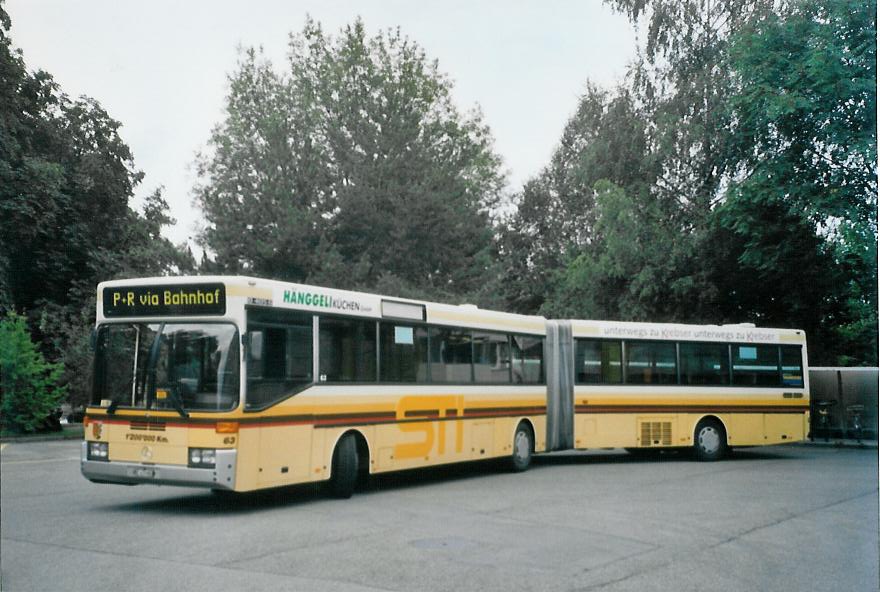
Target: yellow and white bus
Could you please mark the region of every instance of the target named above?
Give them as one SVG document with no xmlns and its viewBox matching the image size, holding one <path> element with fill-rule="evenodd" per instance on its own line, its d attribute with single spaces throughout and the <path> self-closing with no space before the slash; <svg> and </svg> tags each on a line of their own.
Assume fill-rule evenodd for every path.
<svg viewBox="0 0 880 592">
<path fill-rule="evenodd" d="M 244 277 L 144 278 L 102 283 L 98 288 L 94 397 L 87 414 L 82 473 L 97 482 L 179 484 L 242 491 L 327 479 L 334 494 L 347 497 L 359 475 L 454 462 L 508 456 L 518 470 L 528 467 L 532 451 L 545 449 L 544 318 L 484 311 L 472 306 L 451 306 Z"/>
<path fill-rule="evenodd" d="M 719 459 L 729 447 L 803 440 L 806 434 L 809 404 L 804 334 L 799 331 L 728 327 L 563 321 L 483 310 L 469 305 L 455 306 L 252 278 L 202 277 L 134 279 L 100 283 L 98 290 L 93 399 L 87 409 L 81 466 L 86 478 L 102 483 L 185 485 L 240 492 L 324 480 L 333 495 L 347 498 L 364 475 L 468 460 L 506 458 L 514 471 L 528 469 L 533 453 L 565 449 L 694 447 L 700 459 Z"/>
</svg>

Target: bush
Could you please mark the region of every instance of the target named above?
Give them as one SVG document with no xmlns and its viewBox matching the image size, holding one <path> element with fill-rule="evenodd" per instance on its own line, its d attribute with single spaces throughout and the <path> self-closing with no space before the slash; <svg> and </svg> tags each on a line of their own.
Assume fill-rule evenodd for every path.
<svg viewBox="0 0 880 592">
<path fill-rule="evenodd" d="M 7 429 L 20 432 L 34 432 L 50 417 L 66 393 L 66 389 L 57 385 L 63 371 L 63 364 L 48 363 L 32 341 L 28 332 L 24 317 L 10 312 L 4 319 L 0 320 L 0 420 Z"/>
<path fill-rule="evenodd" d="M 39 332 L 46 337 L 42 349 L 48 358 L 63 365 L 64 370 L 59 382 L 66 388 L 66 401 L 74 408 L 84 406 L 89 402 L 92 386 L 92 361 L 91 334 L 94 326 L 95 310 L 95 294 L 92 288 L 89 295 L 76 297 L 86 303 L 81 306 L 62 306 L 52 303 L 46 303 L 42 307 L 39 323 Z"/>
</svg>

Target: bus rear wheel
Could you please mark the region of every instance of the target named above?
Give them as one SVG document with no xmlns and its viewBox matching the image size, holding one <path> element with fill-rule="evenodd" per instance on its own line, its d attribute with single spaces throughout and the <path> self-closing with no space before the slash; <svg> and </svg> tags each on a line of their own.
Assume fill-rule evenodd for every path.
<svg viewBox="0 0 880 592">
<path fill-rule="evenodd" d="M 514 435 L 513 442 L 512 453 L 509 460 L 509 467 L 515 472 L 521 472 L 527 470 L 530 466 L 534 449 L 534 437 L 530 426 L 525 422 L 521 422 L 517 427 Z"/>
<path fill-rule="evenodd" d="M 353 434 L 346 434 L 338 442 L 333 455 L 331 467 L 331 475 L 328 485 L 328 492 L 333 498 L 348 499 L 353 494 L 358 477 L 358 462 L 357 443 Z"/>
<path fill-rule="evenodd" d="M 714 461 L 719 460 L 724 457 L 727 452 L 726 433 L 723 426 L 717 421 L 710 419 L 706 419 L 701 421 L 696 427 L 694 435 L 694 451 L 698 460 L 703 461 Z"/>
</svg>

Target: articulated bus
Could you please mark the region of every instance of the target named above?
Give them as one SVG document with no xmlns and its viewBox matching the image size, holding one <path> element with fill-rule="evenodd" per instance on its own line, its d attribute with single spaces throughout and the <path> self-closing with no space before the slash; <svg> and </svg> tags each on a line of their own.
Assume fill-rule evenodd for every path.
<svg viewBox="0 0 880 592">
<path fill-rule="evenodd" d="M 207 277 L 149 278 L 103 282 L 98 287 L 93 396 L 86 413 L 81 463 L 82 475 L 97 483 L 181 485 L 240 492 L 325 480 L 331 495 L 349 497 L 358 481 L 368 475 L 447 463 L 498 458 L 518 472 L 529 467 L 533 453 L 572 449 L 625 448 L 636 451 L 691 447 L 702 460 L 719 460 L 732 446 L 752 446 L 804 440 L 808 429 L 809 398 L 805 335 L 799 330 L 758 329 L 750 325 L 710 326 L 556 320 L 483 310 L 471 305 L 456 306 L 252 278 Z"/>
</svg>

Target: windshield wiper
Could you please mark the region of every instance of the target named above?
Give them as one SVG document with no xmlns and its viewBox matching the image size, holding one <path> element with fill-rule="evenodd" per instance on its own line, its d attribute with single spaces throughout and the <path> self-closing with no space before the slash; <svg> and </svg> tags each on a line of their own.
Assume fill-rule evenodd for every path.
<svg viewBox="0 0 880 592">
<path fill-rule="evenodd" d="M 176 388 L 169 388 L 167 392 L 168 392 L 172 402 L 174 408 L 181 416 L 185 418 L 189 418 L 189 415 L 184 408 L 183 403 L 178 393 Z"/>
</svg>

